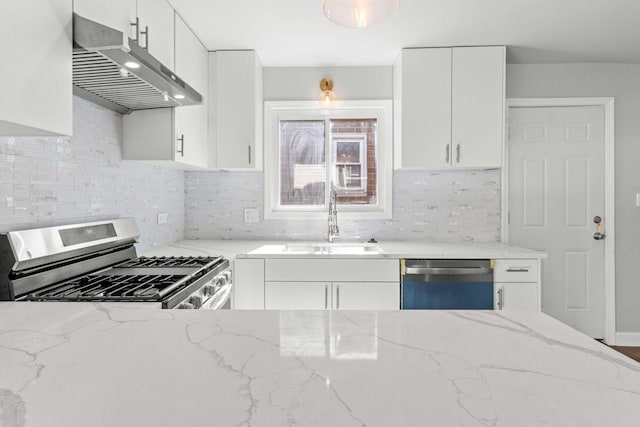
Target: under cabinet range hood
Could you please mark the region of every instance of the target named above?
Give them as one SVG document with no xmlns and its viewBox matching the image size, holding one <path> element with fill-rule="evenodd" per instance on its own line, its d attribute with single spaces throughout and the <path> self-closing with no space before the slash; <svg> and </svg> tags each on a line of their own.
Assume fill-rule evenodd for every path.
<svg viewBox="0 0 640 427">
<path fill-rule="evenodd" d="M 173 107 L 198 104 L 202 104 L 202 95 L 190 86 L 150 54 L 133 39 L 125 37 L 122 32 L 85 18 L 74 13 L 73 18 L 73 76 L 74 94 L 115 111 L 126 114 L 134 110 Z"/>
</svg>

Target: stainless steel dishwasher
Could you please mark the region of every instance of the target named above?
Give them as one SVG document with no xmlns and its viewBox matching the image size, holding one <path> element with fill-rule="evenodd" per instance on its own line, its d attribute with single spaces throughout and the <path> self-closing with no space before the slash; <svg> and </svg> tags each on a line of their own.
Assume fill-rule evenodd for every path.
<svg viewBox="0 0 640 427">
<path fill-rule="evenodd" d="M 453 310 L 457 309 L 466 310 L 472 309 L 485 310 L 494 310 L 493 271 L 491 260 L 465 259 L 401 259 L 401 308 L 405 310 L 424 309 L 446 309 Z"/>
</svg>

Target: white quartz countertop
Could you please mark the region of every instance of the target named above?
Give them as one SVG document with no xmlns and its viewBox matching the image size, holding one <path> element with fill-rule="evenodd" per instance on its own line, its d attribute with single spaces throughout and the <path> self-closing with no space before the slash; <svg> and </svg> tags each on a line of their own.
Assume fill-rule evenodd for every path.
<svg viewBox="0 0 640 427">
<path fill-rule="evenodd" d="M 398 311 L 394 312 L 284 311 L 171 311 L 86 303 L 52 303 L 0 302 L 0 426 L 235 426 L 469 426 L 639 426 L 640 414 L 640 364 L 538 312 Z"/>
<path fill-rule="evenodd" d="M 383 253 L 362 255 L 328 254 L 308 254 L 286 253 L 280 252 L 276 248 L 291 242 L 281 241 L 230 240 L 185 240 L 146 251 L 143 255 L 151 256 L 178 255 L 223 255 L 229 258 L 303 258 L 314 257 L 343 258 L 347 257 L 364 258 L 476 258 L 499 259 L 538 259 L 547 257 L 546 253 L 534 250 L 513 246 L 498 242 L 434 242 L 412 241 L 382 241 L 377 243 Z M 298 245 L 305 242 L 293 242 Z"/>
</svg>

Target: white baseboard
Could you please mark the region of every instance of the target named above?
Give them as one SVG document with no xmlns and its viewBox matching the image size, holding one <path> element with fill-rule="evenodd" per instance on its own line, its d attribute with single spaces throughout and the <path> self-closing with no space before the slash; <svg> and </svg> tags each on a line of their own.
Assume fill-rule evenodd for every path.
<svg viewBox="0 0 640 427">
<path fill-rule="evenodd" d="M 616 335 L 616 341 L 615 346 L 640 346 L 640 333 L 626 332 L 617 332 Z"/>
</svg>

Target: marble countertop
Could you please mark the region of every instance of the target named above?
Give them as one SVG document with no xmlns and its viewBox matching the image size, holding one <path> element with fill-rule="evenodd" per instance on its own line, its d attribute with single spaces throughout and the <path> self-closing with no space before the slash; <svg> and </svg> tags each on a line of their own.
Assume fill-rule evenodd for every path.
<svg viewBox="0 0 640 427">
<path fill-rule="evenodd" d="M 512 246 L 499 242 L 434 242 L 412 241 L 382 241 L 377 244 L 382 250 L 381 254 L 354 255 L 334 254 L 297 254 L 276 252 L 259 248 L 266 246 L 275 246 L 284 245 L 291 242 L 280 241 L 229 240 L 185 240 L 146 251 L 143 255 L 152 256 L 175 255 L 221 255 L 231 258 L 239 257 L 246 258 L 306 258 L 310 257 L 343 258 L 349 257 L 362 258 L 475 258 L 502 259 L 539 259 L 548 257 L 546 253 L 524 248 Z M 294 242 L 299 245 L 304 242 Z"/>
<path fill-rule="evenodd" d="M 131 305 L 7 302 L 0 305 L 0 426 L 224 426 L 241 425 L 264 426 L 536 426 L 638 426 L 640 415 L 640 364 L 614 351 L 543 314 L 531 312 L 397 311 L 382 312 L 298 311 L 175 311 L 146 309 Z"/>
</svg>

